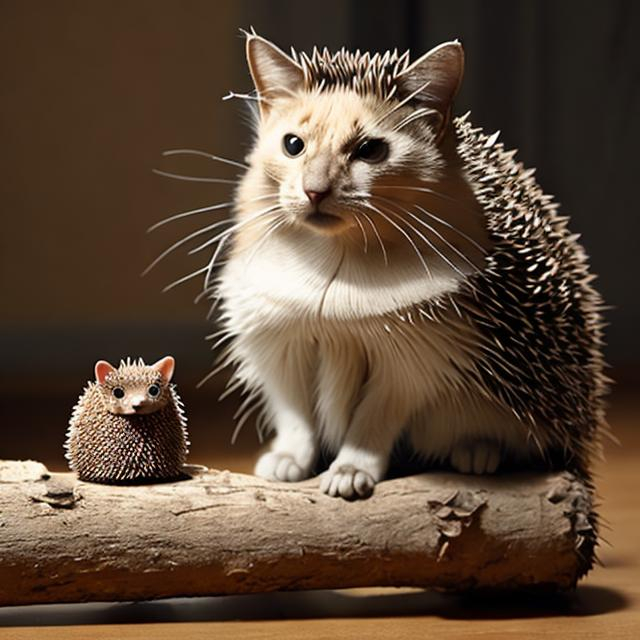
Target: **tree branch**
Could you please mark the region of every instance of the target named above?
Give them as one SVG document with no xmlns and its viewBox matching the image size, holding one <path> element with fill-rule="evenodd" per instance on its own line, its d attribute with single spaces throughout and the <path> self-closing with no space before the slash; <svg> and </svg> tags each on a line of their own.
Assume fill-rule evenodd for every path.
<svg viewBox="0 0 640 640">
<path fill-rule="evenodd" d="M 0 605 L 107 600 L 141 600 L 170 597 L 383 585 L 428 587 L 454 591 L 489 588 L 569 588 L 592 567 L 596 537 L 590 490 L 568 473 L 520 474 L 485 477 L 432 473 L 384 481 L 369 500 L 347 502 L 320 494 L 317 479 L 295 484 L 271 483 L 255 477 L 223 471 L 209 471 L 180 482 L 132 486 L 101 485 L 78 482 L 73 474 L 49 474 L 43 465 L 34 462 L 0 461 Z"/>
</svg>

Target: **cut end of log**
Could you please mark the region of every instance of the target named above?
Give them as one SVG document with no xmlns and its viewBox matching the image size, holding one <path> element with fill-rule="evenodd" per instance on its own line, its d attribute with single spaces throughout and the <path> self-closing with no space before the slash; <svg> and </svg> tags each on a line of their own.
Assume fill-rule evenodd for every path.
<svg viewBox="0 0 640 640">
<path fill-rule="evenodd" d="M 330 589 L 370 586 L 410 586 L 452 591 L 522 589 L 553 590 L 570 589 L 593 565 L 597 534 L 591 487 L 567 472 L 472 476 L 449 473 L 429 473 L 381 482 L 370 499 L 349 503 L 320 493 L 317 479 L 291 484 L 268 482 L 252 476 L 203 468 L 185 469 L 192 479 L 172 483 L 132 486 L 95 485 L 78 481 L 74 474 L 50 474 L 41 463 L 0 460 L 0 605 L 91 601 L 144 600 L 167 597 L 220 595 L 299 589 Z"/>
</svg>

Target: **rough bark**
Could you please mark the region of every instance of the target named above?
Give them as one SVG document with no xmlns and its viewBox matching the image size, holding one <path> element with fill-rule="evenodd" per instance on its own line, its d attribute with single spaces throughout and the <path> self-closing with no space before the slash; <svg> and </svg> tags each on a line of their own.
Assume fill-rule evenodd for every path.
<svg viewBox="0 0 640 640">
<path fill-rule="evenodd" d="M 297 484 L 270 483 L 251 476 L 221 471 L 202 471 L 183 481 L 156 485 L 116 486 L 82 483 L 72 474 L 50 474 L 41 463 L 0 461 L 0 605 L 101 600 L 142 600 L 168 597 L 383 585 L 428 587 L 456 591 L 487 588 L 570 588 L 592 566 L 595 538 L 590 490 L 568 473 L 526 474 L 481 477 L 434 473 L 384 481 L 369 500 L 348 502 L 320 494 L 317 479 Z"/>
</svg>

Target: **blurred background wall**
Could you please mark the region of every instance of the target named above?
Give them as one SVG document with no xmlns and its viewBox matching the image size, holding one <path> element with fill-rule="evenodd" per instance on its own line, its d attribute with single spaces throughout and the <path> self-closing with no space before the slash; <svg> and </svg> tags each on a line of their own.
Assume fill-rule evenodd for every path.
<svg viewBox="0 0 640 640">
<path fill-rule="evenodd" d="M 203 223 L 204 215 L 170 224 L 147 236 L 145 229 L 169 214 L 228 200 L 229 186 L 168 180 L 152 173 L 153 167 L 195 175 L 233 178 L 234 171 L 201 158 L 161 157 L 164 149 L 195 148 L 241 160 L 250 141 L 239 101 L 220 101 L 230 89 L 241 92 L 251 89 L 238 28 L 251 26 L 286 49 L 291 45 L 308 51 L 314 44 L 372 49 L 409 48 L 414 56 L 447 39 L 461 38 L 467 53 L 466 79 L 457 104 L 457 113 L 471 109 L 474 122 L 490 131 L 501 129 L 504 143 L 520 149 L 519 159 L 536 168 L 545 190 L 556 195 L 586 245 L 606 300 L 616 308 L 610 312 L 608 360 L 620 371 L 633 371 L 640 358 L 637 252 L 640 227 L 636 190 L 640 139 L 639 60 L 635 36 L 640 30 L 640 4 L 631 1 L 399 0 L 248 1 L 158 0 L 5 0 L 0 3 L 0 199 L 2 225 L 0 232 L 0 375 L 4 389 L 71 384 L 79 391 L 96 359 L 140 355 L 150 360 L 171 352 L 177 356 L 181 379 L 196 380 L 207 372 L 212 361 L 203 337 L 212 330 L 205 320 L 206 305 L 193 305 L 200 281 L 193 281 L 162 295 L 163 286 L 198 267 L 205 258 L 177 252 L 143 279 L 139 273 L 161 250 Z"/>
</svg>

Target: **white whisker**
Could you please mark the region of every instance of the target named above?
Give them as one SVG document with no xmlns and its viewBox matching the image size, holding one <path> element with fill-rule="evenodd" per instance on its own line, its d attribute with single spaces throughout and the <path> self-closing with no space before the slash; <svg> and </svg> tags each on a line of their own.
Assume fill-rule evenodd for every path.
<svg viewBox="0 0 640 640">
<path fill-rule="evenodd" d="M 218 161 L 245 170 L 250 167 L 246 164 L 209 153 L 200 150 L 190 149 L 174 149 L 172 150 L 165 150 L 162 154 L 163 156 L 184 155 L 192 155 L 201 156 L 211 160 Z"/>
<path fill-rule="evenodd" d="M 413 225 L 404 218 L 403 216 L 396 212 L 388 209 L 389 212 L 397 218 L 403 221 L 405 225 L 415 233 L 422 241 L 460 276 L 466 280 L 467 276 L 460 269 L 457 265 L 456 265 L 448 258 L 421 232 Z M 413 216 L 410 212 L 406 212 L 413 217 L 420 222 L 420 220 L 417 216 Z"/>
<path fill-rule="evenodd" d="M 259 249 L 276 230 L 280 227 L 286 222 L 286 218 L 283 218 L 278 221 L 271 227 L 268 230 L 258 242 L 257 242 L 245 264 L 245 271 L 253 259 Z"/>
<path fill-rule="evenodd" d="M 237 185 L 238 180 L 234 180 L 218 178 L 203 177 L 182 175 L 157 169 L 152 169 L 152 172 L 158 175 L 178 180 L 197 182 Z"/>
<path fill-rule="evenodd" d="M 277 205 L 260 211 L 248 218 L 241 221 L 228 230 L 228 233 L 222 237 L 215 250 L 212 257 L 207 266 L 202 291 L 195 299 L 196 304 L 211 292 L 211 288 L 209 284 L 211 280 L 212 273 L 217 261 L 218 256 L 220 255 L 223 247 L 230 235 L 244 226 L 255 221 L 260 218 L 269 214 L 278 209 Z"/>
<path fill-rule="evenodd" d="M 363 250 L 364 254 L 367 254 L 368 248 L 368 238 L 364 228 L 356 213 L 353 213 L 353 218 L 359 227 L 363 238 Z"/>
<path fill-rule="evenodd" d="M 264 96 L 238 93 L 230 91 L 226 95 L 222 97 L 222 100 L 225 101 L 232 99 L 236 99 L 247 100 L 257 102 L 261 102 L 270 103 Z"/>
<path fill-rule="evenodd" d="M 398 207 L 402 212 L 408 215 L 434 234 L 445 244 L 451 249 L 470 266 L 471 266 L 474 271 L 479 271 L 478 266 L 474 263 L 463 253 L 443 236 L 439 231 L 417 216 L 410 211 L 401 206 L 398 202 L 387 198 L 383 198 L 379 196 L 374 196 L 376 199 L 383 200 L 394 206 Z M 475 244 L 477 243 L 448 223 L 444 223 L 455 232 L 457 232 L 463 237 Z M 430 213 L 418 205 L 413 205 L 418 209 L 429 216 Z"/>
<path fill-rule="evenodd" d="M 196 237 L 214 229 L 221 225 L 230 223 L 234 220 L 230 218 L 224 220 L 218 221 L 208 226 L 198 230 L 190 234 L 176 242 L 165 250 L 145 268 L 141 275 L 144 276 L 150 272 L 157 264 L 172 252 L 179 247 Z"/>
<path fill-rule="evenodd" d="M 204 249 L 217 241 L 217 239 L 223 235 L 234 232 L 241 228 L 245 225 L 256 220 L 261 217 L 278 209 L 280 205 L 272 205 L 253 214 L 247 219 L 237 222 L 230 229 L 226 230 L 214 238 L 208 240 L 197 247 L 189 251 L 189 255 L 194 254 Z"/>
<path fill-rule="evenodd" d="M 384 260 L 386 267 L 389 264 L 387 252 L 381 237 L 377 228 L 374 222 L 368 214 L 363 211 L 359 211 L 365 218 L 369 223 L 376 237 L 382 252 Z"/>
<path fill-rule="evenodd" d="M 393 226 L 405 237 L 412 247 L 417 256 L 424 268 L 428 276 L 428 277 L 432 279 L 432 275 L 430 270 L 428 266 L 413 240 L 405 231 L 383 212 L 380 209 L 370 204 L 365 205 L 378 213 L 388 222 Z"/>
<path fill-rule="evenodd" d="M 186 217 L 204 212 L 217 210 L 227 208 L 233 206 L 234 202 L 227 202 L 190 210 L 173 215 L 154 224 L 147 229 L 147 234 L 170 222 Z"/>
<path fill-rule="evenodd" d="M 207 270 L 207 266 L 197 270 L 181 278 L 166 286 L 162 291 L 166 292 L 183 283 L 203 273 Z"/>
<path fill-rule="evenodd" d="M 469 211 L 477 215 L 478 213 L 476 210 L 462 203 L 457 199 L 455 198 L 426 187 L 420 187 L 408 185 L 376 185 L 374 189 L 396 189 L 422 192 L 431 194 L 437 197 L 448 200 L 456 204 L 460 207 Z"/>
<path fill-rule="evenodd" d="M 487 250 L 478 243 L 472 238 L 465 233 L 458 229 L 447 221 L 437 216 L 431 212 L 416 204 L 415 207 L 424 213 L 444 226 L 446 226 L 473 245 L 474 247 L 484 255 L 487 255 Z"/>
</svg>

